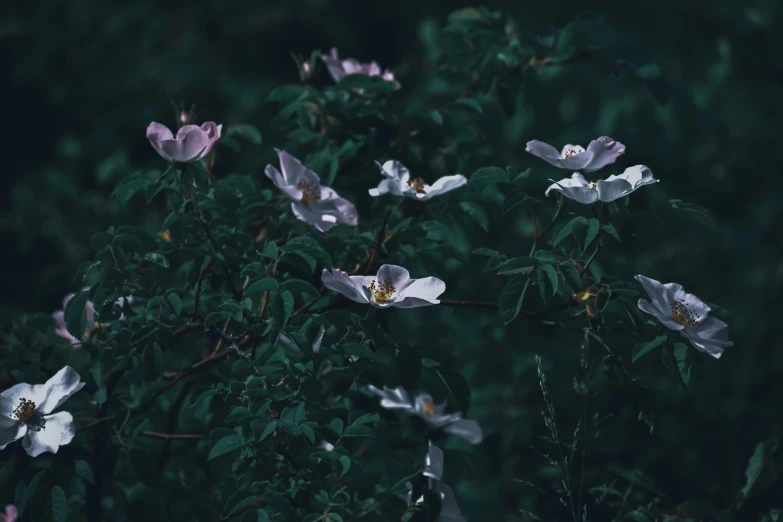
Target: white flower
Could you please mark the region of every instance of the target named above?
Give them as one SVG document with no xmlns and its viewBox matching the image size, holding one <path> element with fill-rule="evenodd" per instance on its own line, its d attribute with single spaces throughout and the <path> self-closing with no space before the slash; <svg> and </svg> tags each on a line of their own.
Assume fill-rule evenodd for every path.
<svg viewBox="0 0 783 522">
<path fill-rule="evenodd" d="M 297 219 L 312 225 L 321 232 L 326 232 L 338 223 L 353 226 L 358 225 L 358 214 L 354 205 L 340 196 L 332 189 L 321 185 L 318 175 L 305 167 L 300 161 L 284 151 L 276 150 L 280 160 L 281 171 L 271 165 L 266 165 L 265 174 L 292 202 L 292 210 Z"/>
<path fill-rule="evenodd" d="M 483 434 L 481 427 L 477 422 L 463 419 L 460 413 L 445 414 L 446 403 L 437 406 L 429 394 L 417 395 L 413 401 L 409 394 L 401 387 L 392 389 L 385 387 L 381 390 L 373 386 L 368 386 L 369 391 L 381 398 L 381 407 L 391 410 L 398 409 L 421 418 L 435 429 L 442 428 L 448 433 L 462 437 L 473 445 L 482 442 Z"/>
<path fill-rule="evenodd" d="M 345 272 L 336 268 L 330 270 L 324 269 L 322 273 L 322 283 L 328 288 L 344 295 L 353 301 L 371 305 L 376 308 L 386 308 L 390 307 L 411 308 L 439 304 L 438 296 L 445 291 L 445 283 L 439 279 L 432 277 L 417 279 L 411 279 L 407 270 L 403 267 L 387 264 L 380 267 L 376 276 L 350 276 Z"/>
<path fill-rule="evenodd" d="M 432 185 L 426 184 L 422 178 L 411 178 L 409 171 L 401 162 L 390 160 L 381 165 L 378 161 L 376 165 L 380 168 L 382 175 L 386 177 L 377 188 L 368 190 L 371 196 L 376 197 L 389 193 L 396 196 L 402 196 L 417 200 L 423 201 L 456 189 L 463 186 L 467 183 L 467 179 L 460 174 L 442 177 Z"/>
<path fill-rule="evenodd" d="M 441 509 L 435 522 L 466 522 L 462 516 L 453 491 L 450 487 L 441 481 L 444 465 L 444 455 L 442 450 L 429 441 L 429 451 L 426 457 L 426 465 L 423 473 L 428 479 L 428 488 L 441 498 Z M 409 491 L 408 497 L 409 505 L 412 499 L 413 489 L 412 484 L 408 483 Z M 423 494 L 416 502 L 416 504 L 422 504 L 424 500 Z"/>
<path fill-rule="evenodd" d="M 30 456 L 35 457 L 45 452 L 57 453 L 60 446 L 67 444 L 74 438 L 75 430 L 72 415 L 67 412 L 51 413 L 85 385 L 77 372 L 67 365 L 44 384 L 40 385 L 18 384 L 0 394 L 0 451 L 10 443 L 23 438 L 22 446 Z"/>
<path fill-rule="evenodd" d="M 552 165 L 566 170 L 592 172 L 616 161 L 617 158 L 625 152 L 625 146 L 621 143 L 615 141 L 608 137 L 604 136 L 590 142 L 586 151 L 582 146 L 567 144 L 560 153 L 551 145 L 535 140 L 528 142 L 526 146 L 526 151 L 546 161 Z"/>
<path fill-rule="evenodd" d="M 653 178 L 652 173 L 648 167 L 640 165 L 627 168 L 620 176 L 611 175 L 605 180 L 600 180 L 596 182 L 589 182 L 578 172 L 573 174 L 570 178 L 566 178 L 554 183 L 544 192 L 547 197 L 552 190 L 558 191 L 566 196 L 581 203 L 590 204 L 596 201 L 610 202 L 629 194 L 642 186 L 658 182 L 659 180 Z"/>
<path fill-rule="evenodd" d="M 678 331 L 685 338 L 698 350 L 707 353 L 716 359 L 720 358 L 725 348 L 733 346 L 734 343 L 728 340 L 728 325 L 716 318 L 709 316 L 710 308 L 697 297 L 684 291 L 681 285 L 674 283 L 662 284 L 658 281 L 638 274 L 635 279 L 642 285 L 652 302 L 640 298 L 637 305 L 641 310 L 656 317 L 662 324 L 672 330 Z"/>
</svg>

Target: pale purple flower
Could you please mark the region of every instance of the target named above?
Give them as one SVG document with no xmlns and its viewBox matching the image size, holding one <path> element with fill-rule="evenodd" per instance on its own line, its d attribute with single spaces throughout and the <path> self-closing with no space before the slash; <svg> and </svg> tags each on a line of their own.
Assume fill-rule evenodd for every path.
<svg viewBox="0 0 783 522">
<path fill-rule="evenodd" d="M 677 331 L 685 338 L 698 350 L 707 353 L 716 359 L 720 358 L 725 348 L 731 347 L 734 343 L 728 340 L 728 325 L 715 317 L 709 316 L 710 308 L 697 297 L 684 291 L 681 285 L 674 283 L 663 284 L 658 281 L 638 274 L 635 278 L 642 286 L 652 302 L 639 298 L 638 305 L 639 309 L 657 318 L 663 325 L 672 330 Z"/>
<path fill-rule="evenodd" d="M 292 210 L 297 219 L 312 225 L 321 232 L 326 232 L 337 224 L 343 224 L 355 227 L 358 223 L 358 214 L 354 205 L 340 196 L 332 189 L 321 185 L 319 176 L 305 167 L 300 161 L 284 151 L 276 149 L 280 161 L 281 171 L 271 165 L 267 165 L 265 172 L 266 176 L 292 201 Z"/>
<path fill-rule="evenodd" d="M 431 185 L 427 184 L 421 177 L 411 178 L 409 170 L 399 161 L 391 160 L 381 165 L 380 161 L 376 163 L 385 179 L 375 188 L 369 190 L 369 194 L 374 197 L 390 194 L 397 196 L 402 196 L 417 200 L 423 201 L 456 189 L 463 186 L 467 183 L 467 179 L 461 175 L 451 175 L 440 178 Z"/>
<path fill-rule="evenodd" d="M 80 375 L 68 365 L 59 371 L 44 384 L 34 385 L 19 383 L 0 394 L 0 451 L 10 443 L 23 438 L 22 446 L 30 456 L 35 457 L 45 452 L 57 453 L 60 446 L 68 444 L 75 435 L 73 416 L 67 412 L 51 413 L 86 384 L 80 381 Z"/>
<path fill-rule="evenodd" d="M 411 279 L 407 270 L 399 266 L 386 264 L 380 267 L 376 276 L 350 276 L 345 272 L 336 268 L 330 270 L 324 269 L 322 273 L 322 283 L 328 288 L 344 295 L 353 301 L 373 306 L 381 309 L 390 307 L 411 308 L 439 304 L 438 296 L 445 291 L 445 283 L 441 280 L 434 277 L 428 277 L 420 279 Z"/>
<path fill-rule="evenodd" d="M 5 513 L 0 513 L 0 522 L 16 522 L 18 518 L 18 512 L 15 506 L 10 504 L 5 506 Z"/>
<path fill-rule="evenodd" d="M 572 171 L 578 171 L 593 172 L 605 166 L 615 162 L 617 158 L 625 152 L 625 146 L 621 143 L 615 141 L 608 137 L 604 136 L 590 142 L 586 151 L 582 146 L 567 144 L 560 153 L 552 146 L 537 140 L 529 141 L 526 146 L 526 151 L 546 161 L 556 167 Z"/>
<path fill-rule="evenodd" d="M 441 481 L 444 468 L 444 455 L 442 450 L 429 441 L 429 449 L 426 459 L 425 470 L 424 468 L 423 475 L 428 478 L 428 486 L 429 490 L 438 495 L 441 501 L 441 509 L 435 522 L 466 522 L 462 516 L 453 491 L 450 487 Z M 412 483 L 408 483 L 408 503 L 412 504 L 413 488 Z M 424 502 L 423 494 L 415 503 L 420 504 Z"/>
<path fill-rule="evenodd" d="M 641 164 L 627 168 L 620 176 L 611 175 L 605 180 L 600 180 L 596 182 L 590 182 L 580 173 L 574 173 L 570 178 L 566 178 L 556 182 L 552 180 L 553 184 L 548 187 L 545 193 L 547 197 L 552 190 L 560 192 L 571 199 L 588 205 L 597 201 L 610 202 L 625 196 L 643 186 L 660 181 L 653 178 L 653 174 L 649 168 Z"/>
<path fill-rule="evenodd" d="M 442 428 L 448 433 L 462 437 L 471 444 L 479 444 L 483 438 L 483 433 L 479 424 L 475 421 L 463 419 L 460 413 L 445 413 L 446 403 L 437 406 L 429 394 L 421 394 L 412 399 L 406 390 L 401 387 L 393 388 L 385 387 L 381 390 L 371 385 L 367 387 L 369 391 L 381 398 L 380 407 L 391 410 L 401 410 L 422 419 L 433 428 L 437 429 Z"/>
<path fill-rule="evenodd" d="M 192 163 L 204 158 L 210 151 L 215 143 L 221 136 L 222 125 L 217 125 L 213 122 L 206 122 L 200 126 L 192 125 L 185 125 L 178 130 L 175 138 L 167 126 L 152 121 L 147 129 L 146 135 L 153 148 L 167 161 L 181 163 Z"/>
<path fill-rule="evenodd" d="M 66 295 L 63 301 L 63 309 L 55 311 L 52 315 L 55 321 L 55 334 L 69 341 L 74 345 L 81 344 L 81 340 L 71 335 L 67 328 L 64 315 L 64 311 L 68 303 L 76 294 L 71 293 Z M 86 326 L 84 335 L 89 336 L 90 332 L 96 327 L 95 320 L 95 312 L 94 305 L 90 300 L 85 303 Z M 125 301 L 130 304 L 134 301 L 132 296 L 118 298 L 114 304 L 120 307 L 124 306 Z M 85 287 L 81 291 L 88 291 L 90 287 Z M 120 318 L 124 318 L 124 314 L 121 314 Z"/>
<path fill-rule="evenodd" d="M 329 55 L 321 54 L 320 57 L 327 67 L 329 73 L 335 82 L 339 82 L 346 76 L 357 74 L 369 76 L 379 76 L 386 81 L 392 82 L 396 85 L 396 89 L 400 89 L 400 83 L 395 78 L 393 72 L 387 69 L 382 71 L 378 63 L 374 61 L 369 63 L 362 63 L 355 59 L 351 58 L 339 59 L 337 48 L 332 48 Z"/>
</svg>

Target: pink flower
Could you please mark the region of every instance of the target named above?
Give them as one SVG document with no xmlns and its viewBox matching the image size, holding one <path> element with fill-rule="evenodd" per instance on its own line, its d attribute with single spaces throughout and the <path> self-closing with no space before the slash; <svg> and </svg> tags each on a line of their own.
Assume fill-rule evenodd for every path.
<svg viewBox="0 0 783 522">
<path fill-rule="evenodd" d="M 18 512 L 15 506 L 11 505 L 6 505 L 4 514 L 0 513 L 0 522 L 16 522 L 18 518 Z"/>
<path fill-rule="evenodd" d="M 195 125 L 185 125 L 178 130 L 176 138 L 166 126 L 153 122 L 148 126 L 146 135 L 154 149 L 166 160 L 172 162 L 188 163 L 195 162 L 205 157 L 210 151 L 215 142 L 221 137 L 222 125 L 217 125 L 213 122 L 206 122 L 199 127 Z"/>
<path fill-rule="evenodd" d="M 321 53 L 320 57 L 326 65 L 331 76 L 335 82 L 339 82 L 345 77 L 351 75 L 358 74 L 370 76 L 380 76 L 383 80 L 395 83 L 397 89 L 400 89 L 400 83 L 396 81 L 393 72 L 387 69 L 382 71 L 380 65 L 375 61 L 368 63 L 362 63 L 357 60 L 352 58 L 340 59 L 336 48 L 332 48 L 329 56 Z"/>
</svg>

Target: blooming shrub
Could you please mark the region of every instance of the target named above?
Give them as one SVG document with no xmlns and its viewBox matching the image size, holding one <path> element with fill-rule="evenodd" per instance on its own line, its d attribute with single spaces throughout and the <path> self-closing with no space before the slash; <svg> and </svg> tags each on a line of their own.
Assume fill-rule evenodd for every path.
<svg viewBox="0 0 783 522">
<path fill-rule="evenodd" d="M 605 136 L 561 149 L 539 141 L 535 126 L 524 126 L 525 88 L 599 44 L 580 31 L 589 20 L 577 18 L 555 38 L 537 42 L 505 14 L 472 8 L 454 12 L 439 31 L 428 84 L 413 75 L 317 51 L 299 63 L 301 83 L 278 86 L 266 97 L 277 117 L 262 124 L 212 121 L 197 125 L 195 112 L 176 111 L 176 130 L 154 122 L 147 127 L 151 164 L 121 178 L 112 195 L 117 202 L 166 210 L 153 231 L 130 225 L 112 226 L 92 237 L 93 258 L 80 265 L 63 311 L 41 316 L 14 314 L 5 319 L 0 422 L 0 474 L 14 489 L 4 520 L 53 520 L 430 521 L 487 520 L 486 508 L 511 520 L 730 520 L 767 479 L 777 441 L 760 442 L 748 465 L 745 482 L 729 492 L 705 485 L 703 494 L 682 500 L 631 462 L 651 438 L 664 393 L 686 393 L 697 371 L 711 372 L 735 351 L 728 311 L 685 292 L 679 283 L 660 284 L 654 269 L 638 275 L 632 260 L 640 247 L 636 225 L 651 216 L 674 215 L 678 227 L 699 227 L 712 219 L 707 209 L 670 197 L 674 176 L 656 167 L 649 154 Z M 562 129 L 551 141 L 589 140 L 597 129 Z M 497 138 L 499 127 L 518 128 L 512 144 Z M 564 402 L 580 413 L 564 422 L 557 412 Z M 265 162 L 242 170 L 243 155 L 263 156 Z M 536 425 L 523 407 L 544 422 L 534 435 L 516 433 Z M 553 372 L 566 376 L 571 386 L 550 387 Z M 622 448 L 623 432 L 639 432 L 639 439 Z M 517 435 L 535 449 L 518 456 Z M 272 139 L 257 129 L 269 125 Z"/>
</svg>

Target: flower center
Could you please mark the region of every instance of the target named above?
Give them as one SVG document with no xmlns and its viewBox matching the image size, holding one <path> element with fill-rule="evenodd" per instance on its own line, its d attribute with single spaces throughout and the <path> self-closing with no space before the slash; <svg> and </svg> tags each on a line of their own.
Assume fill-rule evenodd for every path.
<svg viewBox="0 0 783 522">
<path fill-rule="evenodd" d="M 413 178 L 408 180 L 407 184 L 415 189 L 416 193 L 425 193 L 424 187 L 426 182 L 420 177 L 416 177 L 418 178 Z"/>
<path fill-rule="evenodd" d="M 21 398 L 18 407 L 13 411 L 13 415 L 21 424 L 26 424 L 28 428 L 34 431 L 38 431 L 45 430 L 45 426 L 46 422 L 42 414 L 36 410 L 36 403 L 25 398 Z"/>
<path fill-rule="evenodd" d="M 320 186 L 316 183 L 309 183 L 303 180 L 297 184 L 297 188 L 302 192 L 302 202 L 307 205 L 309 205 L 316 201 L 321 199 L 320 190 Z"/>
<path fill-rule="evenodd" d="M 373 280 L 369 287 L 375 301 L 379 303 L 385 303 L 390 301 L 396 290 L 394 285 L 390 282 L 380 282 Z"/>
<path fill-rule="evenodd" d="M 434 415 L 436 411 L 436 408 L 435 403 L 429 400 L 425 400 L 423 401 L 422 402 L 422 408 L 425 414 L 425 415 L 430 416 Z"/>
<path fill-rule="evenodd" d="M 589 188 L 593 190 L 597 190 L 597 183 L 595 182 L 588 182 L 587 188 Z"/>
<path fill-rule="evenodd" d="M 672 306 L 671 316 L 672 320 L 685 327 L 689 327 L 694 325 L 698 322 L 698 318 L 693 315 L 688 309 L 683 302 L 677 301 Z"/>
</svg>

